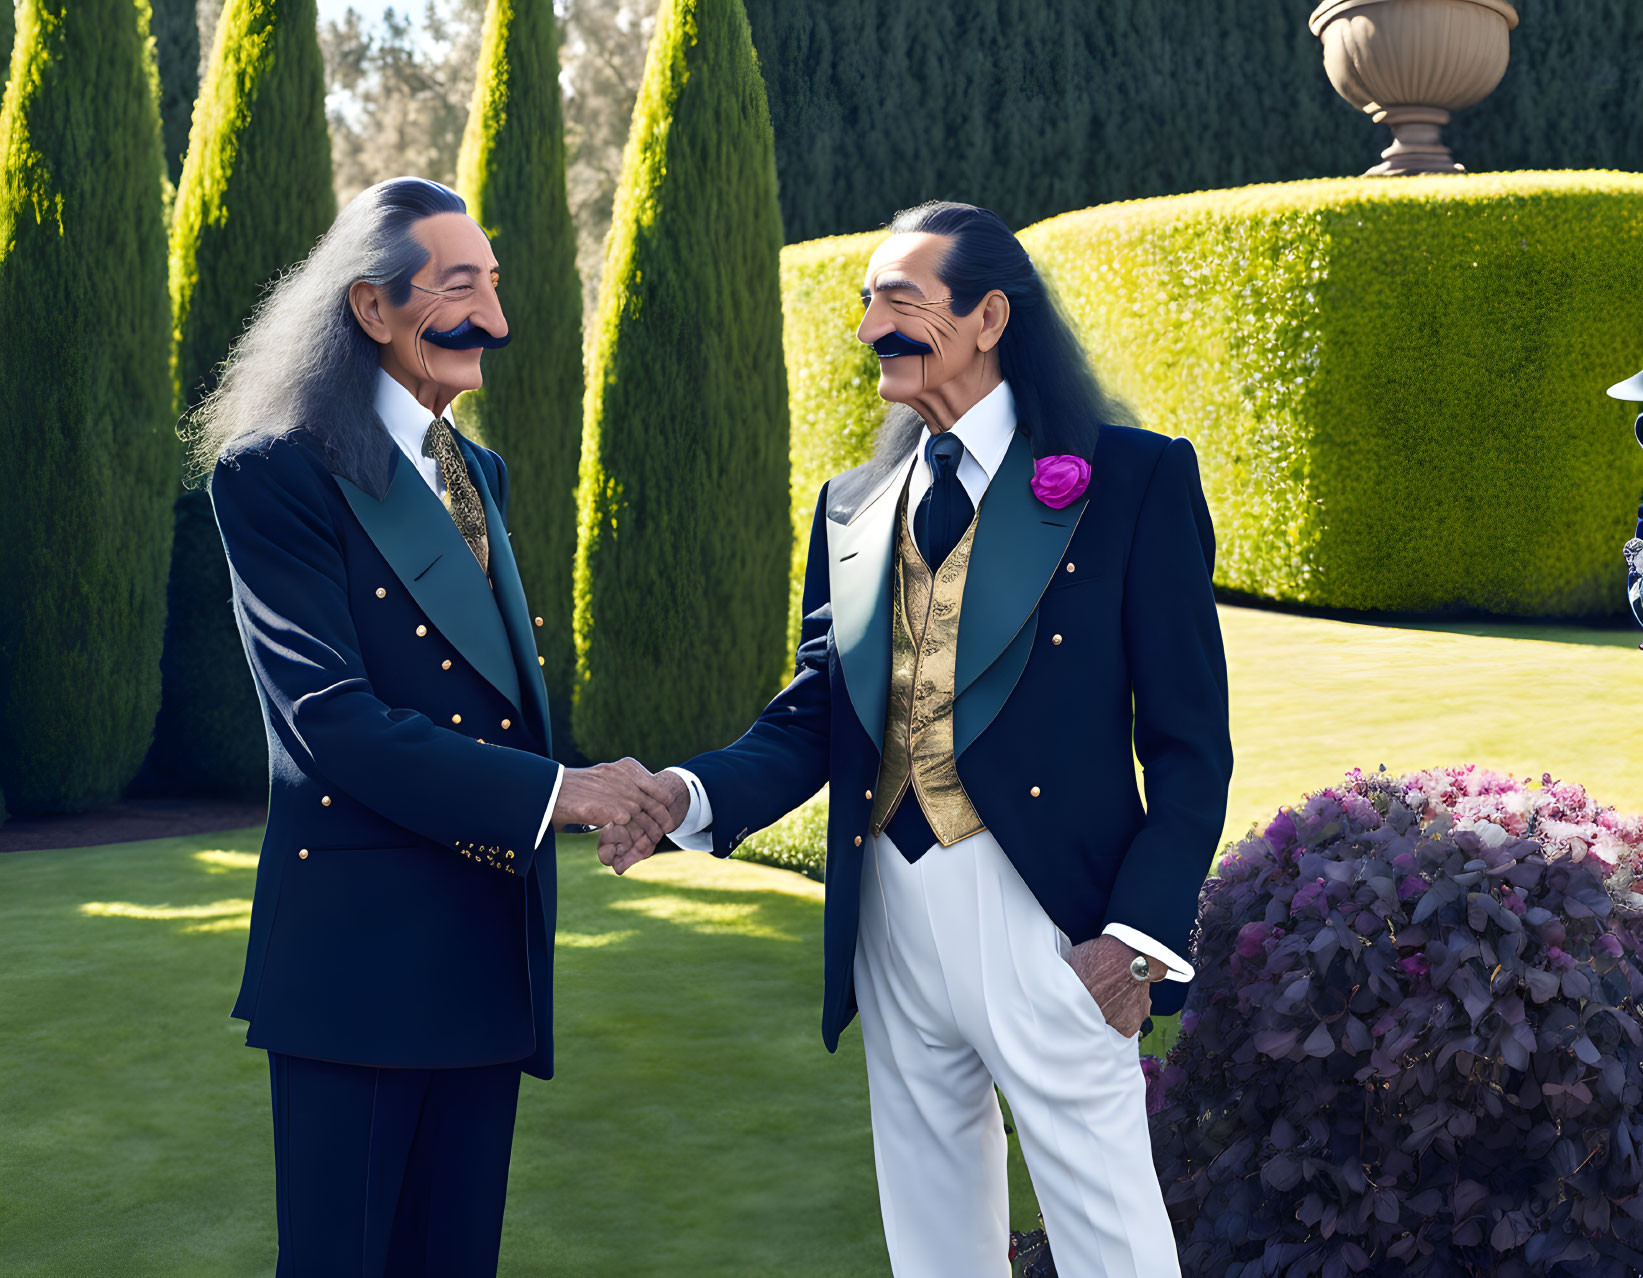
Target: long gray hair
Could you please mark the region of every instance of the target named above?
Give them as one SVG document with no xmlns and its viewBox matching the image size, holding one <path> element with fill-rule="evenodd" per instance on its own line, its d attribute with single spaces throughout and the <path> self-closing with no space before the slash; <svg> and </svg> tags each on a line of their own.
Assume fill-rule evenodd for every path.
<svg viewBox="0 0 1643 1278">
<path fill-rule="evenodd" d="M 421 178 L 403 177 L 380 182 L 354 197 L 304 260 L 281 275 L 264 295 L 221 367 L 217 386 L 187 417 L 184 430 L 192 476 L 208 476 L 219 459 L 228 459 L 301 429 L 320 443 L 331 470 L 379 494 L 386 486 L 392 454 L 373 404 L 380 349 L 356 322 L 347 297 L 354 282 L 363 280 L 383 288 L 392 304 L 402 305 L 430 253 L 412 234 L 414 224 L 438 213 L 467 211 L 464 200 L 448 187 Z"/>
</svg>

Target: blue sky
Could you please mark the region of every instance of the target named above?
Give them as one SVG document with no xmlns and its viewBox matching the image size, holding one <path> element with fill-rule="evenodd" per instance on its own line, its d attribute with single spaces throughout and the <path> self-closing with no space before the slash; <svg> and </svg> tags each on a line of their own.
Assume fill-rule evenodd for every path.
<svg viewBox="0 0 1643 1278">
<path fill-rule="evenodd" d="M 326 20 L 339 21 L 350 6 L 350 0 L 318 0 L 319 19 Z M 362 16 L 376 17 L 380 12 L 381 6 L 366 3 L 361 0 L 355 0 L 351 6 L 361 11 Z M 413 19 L 420 16 L 421 6 L 400 5 L 401 9 L 410 9 Z"/>
</svg>

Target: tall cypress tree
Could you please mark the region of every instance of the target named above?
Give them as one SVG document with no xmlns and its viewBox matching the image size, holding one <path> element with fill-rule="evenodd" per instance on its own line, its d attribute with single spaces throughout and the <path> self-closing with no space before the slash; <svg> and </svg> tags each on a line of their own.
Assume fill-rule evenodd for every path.
<svg viewBox="0 0 1643 1278">
<path fill-rule="evenodd" d="M 169 254 L 173 329 L 172 384 L 178 413 L 194 407 L 213 386 L 214 368 L 223 359 L 268 281 L 305 256 L 335 215 L 315 0 L 228 0 L 216 32 L 177 195 Z M 190 491 L 177 500 L 175 545 L 168 593 L 170 612 L 163 663 L 164 693 L 152 760 L 158 784 L 175 789 L 255 796 L 266 789 L 266 747 L 259 709 L 231 613 L 227 568 L 208 500 L 202 491 Z"/>
<path fill-rule="evenodd" d="M 160 113 L 165 159 L 170 180 L 175 184 L 180 177 L 184 154 L 187 148 L 193 105 L 198 87 L 198 68 L 200 53 L 197 0 L 153 0 L 152 25 L 160 84 Z"/>
<path fill-rule="evenodd" d="M 485 360 L 485 386 L 457 401 L 461 420 L 504 455 L 509 469 L 512 544 L 528 596 L 545 623 L 538 637 L 560 751 L 569 745 L 569 709 L 574 650 L 571 633 L 572 574 L 576 534 L 575 506 L 581 430 L 582 365 L 580 284 L 576 268 L 576 234 L 566 195 L 562 107 L 558 82 L 558 35 L 551 0 L 489 0 L 475 88 L 459 164 L 459 185 L 471 213 L 490 237 L 503 274 L 503 301 L 513 339 L 508 350 Z"/>
<path fill-rule="evenodd" d="M 172 496 L 177 487 L 178 461 L 168 395 L 162 163 L 146 0 L 25 0 L 19 10 L 13 75 L 0 114 L 0 404 L 0 441 L 10 477 L 0 515 L 0 788 L 17 812 L 76 811 L 117 796 L 138 768 L 149 742 L 160 693 L 159 664 Z"/>
<path fill-rule="evenodd" d="M 573 718 L 579 746 L 593 758 L 629 752 L 656 766 L 735 737 L 778 685 L 785 656 L 788 430 L 778 271 L 781 234 L 769 117 L 741 0 L 663 0 L 637 101 L 610 236 L 590 368 L 580 481 L 575 613 L 578 683 Z"/>
</svg>

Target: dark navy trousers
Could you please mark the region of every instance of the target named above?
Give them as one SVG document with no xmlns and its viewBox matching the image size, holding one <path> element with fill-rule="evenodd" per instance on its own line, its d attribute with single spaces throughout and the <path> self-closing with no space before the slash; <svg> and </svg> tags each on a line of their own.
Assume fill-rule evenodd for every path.
<svg viewBox="0 0 1643 1278">
<path fill-rule="evenodd" d="M 270 1052 L 279 1253 L 276 1278 L 490 1278 L 496 1274 L 520 1075 L 519 1063 L 460 1069 L 398 1069 L 339 1064 Z"/>
</svg>

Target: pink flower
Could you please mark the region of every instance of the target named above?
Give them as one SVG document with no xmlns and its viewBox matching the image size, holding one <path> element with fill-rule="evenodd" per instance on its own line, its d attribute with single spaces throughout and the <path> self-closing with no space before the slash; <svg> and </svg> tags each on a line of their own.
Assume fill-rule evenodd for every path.
<svg viewBox="0 0 1643 1278">
<path fill-rule="evenodd" d="M 1090 479 L 1091 469 L 1088 461 L 1075 455 L 1062 454 L 1035 459 L 1031 488 L 1034 494 L 1041 502 L 1054 509 L 1063 509 L 1084 494 Z"/>
<path fill-rule="evenodd" d="M 1593 948 L 1595 952 L 1611 957 L 1621 957 L 1623 947 L 1618 937 L 1611 933 L 1606 932 L 1594 941 Z"/>
</svg>

